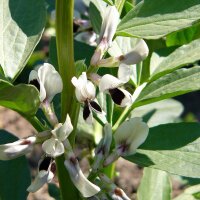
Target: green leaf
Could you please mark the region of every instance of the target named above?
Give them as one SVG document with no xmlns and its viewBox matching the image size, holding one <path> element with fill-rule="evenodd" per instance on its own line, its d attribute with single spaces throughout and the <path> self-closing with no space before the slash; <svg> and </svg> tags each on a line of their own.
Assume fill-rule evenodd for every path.
<svg viewBox="0 0 200 200">
<path fill-rule="evenodd" d="M 137 150 L 135 155 L 128 156 L 124 158 L 130 161 L 136 163 L 141 166 L 153 168 L 163 170 L 175 174 L 188 177 L 200 178 L 200 169 L 199 171 L 200 163 L 199 155 L 200 151 L 200 123 L 176 123 L 174 124 L 169 124 L 161 125 L 156 127 L 150 128 L 149 134 L 146 141 Z"/>
<path fill-rule="evenodd" d="M 182 46 L 178 48 L 172 53 L 168 56 L 162 60 L 156 68 L 152 75 L 152 78 L 150 79 L 155 79 L 156 77 L 161 76 L 175 70 L 176 69 L 188 64 L 196 61 L 199 60 L 200 54 L 199 55 L 200 47 L 200 39 L 197 39 L 186 45 Z"/>
<path fill-rule="evenodd" d="M 167 173 L 163 171 L 158 170 L 149 168 L 145 168 L 143 172 L 143 177 L 140 184 L 137 194 L 138 200 L 170 200 L 171 198 L 171 185 L 170 180 Z"/>
<path fill-rule="evenodd" d="M 200 66 L 196 66 L 188 69 L 180 69 L 164 76 L 150 83 L 145 87 L 136 100 L 135 106 L 143 105 L 146 104 L 158 101 L 176 96 L 187 93 L 193 91 L 199 90 L 200 88 Z"/>
<path fill-rule="evenodd" d="M 6 81 L 0 80 L 0 105 L 11 109 L 23 114 L 30 116 L 34 115 L 37 111 L 40 104 L 39 96 L 39 92 L 38 91 L 34 86 L 23 84 L 21 84 L 14 86 Z"/>
<path fill-rule="evenodd" d="M 198 39 L 200 36 L 200 24 L 197 24 L 193 26 L 183 30 L 170 34 L 166 37 L 166 44 L 168 47 L 173 46 L 180 45 L 180 46 L 188 43 L 195 39 Z"/>
<path fill-rule="evenodd" d="M 0 199 L 5 200 L 12 200 L 10 199 L 20 200 L 27 199 L 28 192 L 26 190 L 30 184 L 31 182 L 30 172 L 27 160 L 25 156 L 12 160 L 8 161 L 0 161 L 0 190 Z M 19 138 L 17 138 L 10 133 L 4 130 L 0 130 L 0 144 L 4 144 L 16 141 Z"/>
<path fill-rule="evenodd" d="M 111 0 L 102 0 L 105 2 L 110 5 L 113 5 L 113 1 Z"/>
<path fill-rule="evenodd" d="M 76 76 L 79 77 L 82 73 L 83 72 L 87 71 L 87 65 L 86 65 L 84 60 L 78 60 L 80 61 L 76 61 L 75 65 L 76 71 Z"/>
<path fill-rule="evenodd" d="M 157 39 L 167 35 L 170 33 L 186 28 L 193 25 L 195 23 L 200 19 L 200 11 L 199 13 L 200 5 L 200 0 L 182 0 L 181 2 L 172 0 L 145 0 L 140 3 L 123 18 L 118 27 L 117 31 L 117 35 L 127 36 L 138 37 L 149 39 Z"/>
<path fill-rule="evenodd" d="M 0 31 L 0 64 L 4 71 L 5 76 L 11 79 L 15 79 L 16 77 L 22 70 L 26 64 L 31 54 L 38 42 L 42 34 L 45 25 L 46 17 L 46 13 L 44 0 L 37 1 L 33 0 L 22 0 L 18 1 L 14 0 L 0 0 L 0 27 L 2 27 L 2 31 Z"/>
<path fill-rule="evenodd" d="M 54 184 L 50 183 L 48 185 L 48 189 L 49 195 L 55 199 L 56 200 L 60 200 L 61 199 L 60 194 L 59 188 Z"/>
<path fill-rule="evenodd" d="M 157 126 L 157 125 L 175 122 L 182 113 L 184 108 L 183 109 L 183 105 L 179 102 L 173 99 L 168 99 L 164 100 L 150 104 L 139 107 L 133 110 L 132 114 L 131 112 L 131 117 L 141 117 L 150 112 L 154 110 L 154 112 L 153 114 L 148 121 L 148 123 L 147 123 L 149 127 Z"/>
<path fill-rule="evenodd" d="M 97 7 L 93 2 L 90 2 L 89 7 L 89 13 L 92 26 L 95 32 L 98 34 L 100 33 L 102 21 L 102 16 L 100 11 Z"/>
</svg>

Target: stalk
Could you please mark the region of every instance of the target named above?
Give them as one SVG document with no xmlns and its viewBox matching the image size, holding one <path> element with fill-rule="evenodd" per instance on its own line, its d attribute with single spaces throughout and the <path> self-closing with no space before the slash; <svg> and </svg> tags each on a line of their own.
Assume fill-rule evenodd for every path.
<svg viewBox="0 0 200 200">
<path fill-rule="evenodd" d="M 71 83 L 71 79 L 74 75 L 75 77 L 74 56 L 73 31 L 73 20 L 74 0 L 56 0 L 56 38 L 58 61 L 59 67 L 59 71 L 63 81 L 63 90 L 61 96 L 61 118 L 63 123 L 65 119 L 68 112 L 75 130 L 71 133 L 70 138 L 70 142 L 73 147 L 74 142 L 76 125 L 77 125 L 77 120 L 79 112 L 79 106 L 74 100 L 74 88 Z M 71 181 L 70 177 L 64 165 L 65 158 L 63 154 L 62 156 L 56 158 L 56 163 L 57 171 L 60 187 L 61 196 L 63 200 L 74 200 L 78 199 L 78 194 L 77 190 Z"/>
</svg>

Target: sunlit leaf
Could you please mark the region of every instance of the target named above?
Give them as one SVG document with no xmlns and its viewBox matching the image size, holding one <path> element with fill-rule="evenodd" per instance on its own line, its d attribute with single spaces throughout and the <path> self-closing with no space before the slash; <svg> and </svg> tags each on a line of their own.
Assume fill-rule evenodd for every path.
<svg viewBox="0 0 200 200">
<path fill-rule="evenodd" d="M 118 27 L 117 35 L 127 36 L 140 37 L 148 39 L 157 39 L 167 35 L 170 33 L 186 28 L 193 25 L 195 23 L 200 19 L 200 11 L 199 13 L 200 5 L 200 0 L 181 0 L 181 2 L 173 0 L 145 0 L 140 3 L 123 18 Z"/>
<path fill-rule="evenodd" d="M 136 154 L 124 158 L 132 162 L 139 164 L 140 166 L 149 167 L 166 171 L 175 174 L 183 176 L 190 177 L 200 178 L 200 170 L 199 172 L 200 162 L 199 156 L 200 150 L 200 124 L 196 123 L 177 123 L 173 124 L 166 124 L 151 128 L 147 140 L 139 148 Z"/>
<path fill-rule="evenodd" d="M 170 180 L 167 173 L 163 171 L 150 168 L 145 168 L 143 172 L 143 176 L 139 187 L 137 192 L 137 196 L 138 200 L 171 200 L 171 185 Z"/>
<path fill-rule="evenodd" d="M 44 28 L 46 19 L 46 13 L 44 0 L 37 1 L 33 0 L 0 0 L 0 26 L 2 29 L 0 32 L 0 64 L 4 71 L 5 76 L 11 79 L 15 79 L 16 77 L 22 70 L 26 64 L 31 54 L 38 42 L 40 38 Z"/>
</svg>

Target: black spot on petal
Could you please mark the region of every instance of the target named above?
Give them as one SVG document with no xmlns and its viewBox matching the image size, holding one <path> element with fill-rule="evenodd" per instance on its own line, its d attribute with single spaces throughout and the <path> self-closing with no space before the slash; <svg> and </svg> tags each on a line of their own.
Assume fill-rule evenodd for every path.
<svg viewBox="0 0 200 200">
<path fill-rule="evenodd" d="M 89 117 L 91 113 L 91 111 L 87 102 L 86 102 L 84 106 L 83 112 L 83 116 L 84 120 L 87 120 L 88 116 Z"/>
<path fill-rule="evenodd" d="M 29 84 L 34 85 L 40 92 L 40 85 L 37 79 L 34 79 L 30 81 Z"/>
<path fill-rule="evenodd" d="M 110 92 L 111 97 L 115 104 L 116 103 L 117 105 L 121 105 L 122 101 L 125 97 L 125 95 L 120 89 L 116 88 L 112 89 L 109 89 L 109 94 Z"/>
<path fill-rule="evenodd" d="M 39 171 L 44 170 L 46 170 L 47 171 L 49 167 L 50 163 L 51 165 L 52 158 L 50 157 L 45 157 L 41 163 L 40 163 L 39 167 Z"/>
<path fill-rule="evenodd" d="M 95 102 L 95 101 L 91 101 L 89 102 L 93 110 L 97 112 L 102 112 L 102 110 L 98 103 Z"/>
</svg>

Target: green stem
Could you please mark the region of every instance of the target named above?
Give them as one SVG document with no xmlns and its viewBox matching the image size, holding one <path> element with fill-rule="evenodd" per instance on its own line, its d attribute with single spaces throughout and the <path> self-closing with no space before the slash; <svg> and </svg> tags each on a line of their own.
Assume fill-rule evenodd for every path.
<svg viewBox="0 0 200 200">
<path fill-rule="evenodd" d="M 112 127 L 112 122 L 113 112 L 114 104 L 110 96 L 108 95 L 106 95 L 106 99 L 107 105 L 106 104 L 107 110 L 107 119 L 108 121 L 111 125 Z"/>
<path fill-rule="evenodd" d="M 39 120 L 36 116 L 32 117 L 27 117 L 27 116 L 20 113 L 19 114 L 24 117 L 27 121 L 29 121 L 32 125 L 38 132 L 42 132 L 42 131 L 46 130 L 46 128 Z"/>
<path fill-rule="evenodd" d="M 103 169 L 103 171 L 105 174 L 107 176 L 111 179 L 113 179 L 115 175 L 115 169 L 116 163 L 113 163 Z"/>
<path fill-rule="evenodd" d="M 113 132 L 114 133 L 121 123 L 126 120 L 126 119 L 134 108 L 135 108 L 135 107 L 134 103 L 131 107 L 127 107 L 122 113 L 112 128 Z"/>
<path fill-rule="evenodd" d="M 139 86 L 141 81 L 142 71 L 142 66 L 141 61 L 140 63 L 136 65 L 137 75 L 137 85 Z"/>
<path fill-rule="evenodd" d="M 57 0 L 56 3 L 56 35 L 57 53 L 58 57 L 59 71 L 63 81 L 63 90 L 61 96 L 61 105 L 62 111 L 61 115 L 62 117 L 62 121 L 64 121 L 67 113 L 70 113 L 73 99 L 74 89 L 73 85 L 71 84 L 71 80 L 74 75 L 75 77 L 74 56 L 73 34 L 73 18 L 74 0 Z"/>
<path fill-rule="evenodd" d="M 73 31 L 73 20 L 74 0 L 56 0 L 56 38 L 58 61 L 59 67 L 59 71 L 63 81 L 63 90 L 61 96 L 61 118 L 64 123 L 67 113 L 69 113 L 74 129 L 73 133 L 71 133 L 70 138 L 70 142 L 73 147 L 75 135 L 75 130 L 77 125 L 77 121 L 79 112 L 79 106 L 74 100 L 74 88 L 71 82 L 72 77 L 75 76 L 74 57 Z M 61 195 L 63 200 L 74 200 L 78 199 L 78 194 L 77 190 L 71 181 L 70 177 L 64 165 L 64 161 L 65 159 L 64 154 L 56 159 L 57 172 L 60 186 Z"/>
</svg>

